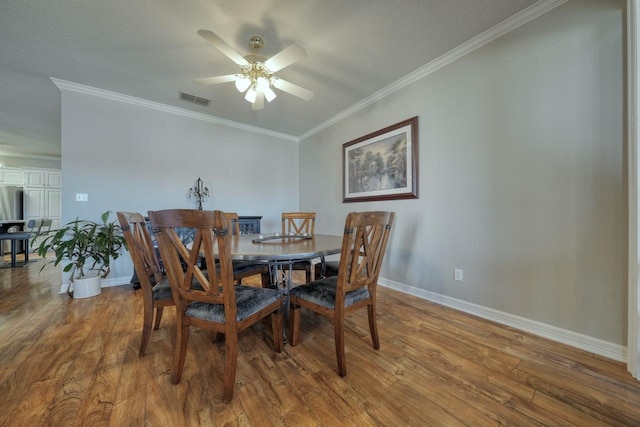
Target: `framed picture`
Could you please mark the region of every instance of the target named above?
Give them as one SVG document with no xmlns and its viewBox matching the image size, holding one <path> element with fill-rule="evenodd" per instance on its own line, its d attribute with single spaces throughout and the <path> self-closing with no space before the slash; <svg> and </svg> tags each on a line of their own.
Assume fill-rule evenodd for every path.
<svg viewBox="0 0 640 427">
<path fill-rule="evenodd" d="M 343 144 L 343 203 L 352 202 L 418 198 L 418 117 L 416 116 Z"/>
</svg>

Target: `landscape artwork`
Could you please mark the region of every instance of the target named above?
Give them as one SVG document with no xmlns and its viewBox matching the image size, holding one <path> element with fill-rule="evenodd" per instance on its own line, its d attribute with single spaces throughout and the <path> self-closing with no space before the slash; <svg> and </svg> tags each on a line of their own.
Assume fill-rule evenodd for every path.
<svg viewBox="0 0 640 427">
<path fill-rule="evenodd" d="M 343 145 L 344 193 L 344 202 L 371 200 L 381 200 L 405 198 L 417 198 L 417 117 L 383 129 L 350 142 Z"/>
</svg>

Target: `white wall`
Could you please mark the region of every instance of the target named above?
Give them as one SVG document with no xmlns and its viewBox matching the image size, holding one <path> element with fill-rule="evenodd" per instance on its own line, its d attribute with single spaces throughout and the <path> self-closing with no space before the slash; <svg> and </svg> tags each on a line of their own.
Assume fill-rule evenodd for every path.
<svg viewBox="0 0 640 427">
<path fill-rule="evenodd" d="M 317 232 L 340 233 L 347 212 L 355 210 L 395 210 L 397 215 L 382 276 L 389 281 L 450 297 L 617 344 L 626 342 L 626 267 L 627 251 L 624 112 L 623 38 L 624 1 L 583 0 L 569 2 L 300 143 L 300 210 L 317 211 Z M 342 143 L 414 116 L 419 115 L 419 200 L 342 204 Z M 453 281 L 453 268 L 464 269 L 464 283 Z"/>
<path fill-rule="evenodd" d="M 212 194 L 204 205 L 204 209 L 219 209 L 236 212 L 240 215 L 262 215 L 262 230 L 279 230 L 281 211 L 298 209 L 298 151 L 296 142 L 229 127 L 140 105 L 63 89 L 62 94 L 62 117 L 63 223 L 76 218 L 99 220 L 100 214 L 108 210 L 115 211 L 142 211 L 172 208 L 195 208 L 195 203 L 187 198 L 188 189 L 194 185 L 197 178 L 202 178 Z M 116 279 L 132 277 L 133 268 L 128 255 L 118 259 L 113 267 L 111 276 Z M 75 193 L 88 193 L 89 202 L 75 202 Z"/>
</svg>

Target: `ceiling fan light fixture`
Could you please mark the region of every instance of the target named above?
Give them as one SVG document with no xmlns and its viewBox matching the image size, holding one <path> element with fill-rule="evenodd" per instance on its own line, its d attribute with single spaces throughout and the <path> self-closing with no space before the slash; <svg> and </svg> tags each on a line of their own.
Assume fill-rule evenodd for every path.
<svg viewBox="0 0 640 427">
<path fill-rule="evenodd" d="M 313 97 L 313 92 L 278 78 L 273 74 L 307 56 L 306 50 L 296 42 L 267 59 L 258 54 L 264 43 L 261 37 L 253 36 L 250 40 L 250 47 L 254 49 L 256 53 L 243 56 L 238 53 L 217 35 L 210 31 L 201 29 L 197 33 L 240 67 L 240 73 L 195 79 L 195 84 L 208 85 L 230 82 L 234 82 L 237 90 L 241 93 L 246 92 L 244 98 L 252 104 L 252 109 L 259 110 L 263 108 L 265 97 L 269 103 L 276 98 L 276 93 L 272 90 L 272 86 L 292 95 L 308 101 Z"/>
<path fill-rule="evenodd" d="M 250 79 L 243 75 L 238 75 L 235 82 L 236 89 L 240 92 L 243 93 L 248 89 L 251 84 L 251 83 Z"/>
<path fill-rule="evenodd" d="M 245 98 L 248 102 L 253 103 L 255 102 L 257 94 L 256 90 L 252 87 L 246 92 Z"/>
</svg>

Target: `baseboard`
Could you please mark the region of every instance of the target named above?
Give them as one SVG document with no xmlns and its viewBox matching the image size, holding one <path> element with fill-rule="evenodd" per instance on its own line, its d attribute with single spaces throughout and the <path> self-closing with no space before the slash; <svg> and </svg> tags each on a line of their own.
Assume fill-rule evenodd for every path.
<svg viewBox="0 0 640 427">
<path fill-rule="evenodd" d="M 124 277 L 112 278 L 102 279 L 100 283 L 102 289 L 103 288 L 125 285 L 131 283 L 131 276 L 126 276 L 128 277 Z M 62 283 L 60 289 L 59 294 L 66 294 L 69 287 L 69 283 Z"/>
<path fill-rule="evenodd" d="M 527 332 L 586 351 L 615 360 L 623 362 L 627 362 L 627 348 L 623 346 L 532 320 L 454 298 L 386 279 L 380 278 L 378 283 L 382 286 L 402 292 L 470 314 Z"/>
</svg>

